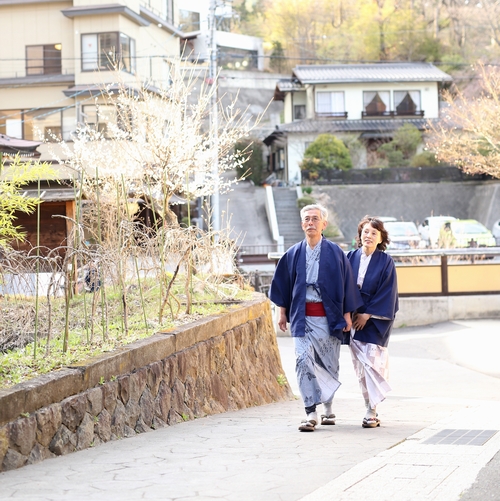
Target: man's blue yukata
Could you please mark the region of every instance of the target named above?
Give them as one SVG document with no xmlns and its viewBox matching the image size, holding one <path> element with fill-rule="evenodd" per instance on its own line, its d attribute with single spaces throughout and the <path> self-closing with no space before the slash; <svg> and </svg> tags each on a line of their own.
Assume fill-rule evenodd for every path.
<svg viewBox="0 0 500 501">
<path fill-rule="evenodd" d="M 353 311 L 363 304 L 348 261 L 340 247 L 323 238 L 312 250 L 305 240 L 291 247 L 279 261 L 274 275 L 269 294 L 270 298 L 277 306 L 285 308 L 294 341 L 296 357 L 296 371 L 299 387 L 307 413 L 314 411 L 317 404 L 324 403 L 330 406 L 334 395 L 340 384 L 338 380 L 340 345 L 349 334 L 342 331 L 346 324 L 344 313 Z M 322 303 L 324 310 L 323 316 L 306 316 L 306 303 Z"/>
</svg>

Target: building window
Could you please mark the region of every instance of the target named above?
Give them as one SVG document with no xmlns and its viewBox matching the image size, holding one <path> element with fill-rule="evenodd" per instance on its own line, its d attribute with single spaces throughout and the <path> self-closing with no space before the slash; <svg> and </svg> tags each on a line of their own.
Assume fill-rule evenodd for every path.
<svg viewBox="0 0 500 501">
<path fill-rule="evenodd" d="M 364 91 L 363 94 L 363 105 L 364 107 L 363 116 L 391 116 L 390 107 L 390 91 Z"/>
<path fill-rule="evenodd" d="M 115 107 L 108 105 L 86 105 L 82 107 L 82 114 L 83 122 L 86 126 L 94 128 L 108 138 L 113 134 L 109 129 L 109 124 L 117 124 L 117 116 Z"/>
<path fill-rule="evenodd" d="M 321 91 L 316 93 L 316 111 L 317 115 L 324 116 L 346 116 L 345 110 L 344 97 L 344 92 L 339 91 L 331 92 L 325 92 Z"/>
<path fill-rule="evenodd" d="M 174 0 L 166 0 L 166 20 L 172 24 L 174 24 Z"/>
<path fill-rule="evenodd" d="M 397 115 L 423 115 L 421 107 L 420 91 L 394 91 L 394 108 Z"/>
<path fill-rule="evenodd" d="M 219 56 L 219 65 L 224 69 L 249 70 L 258 69 L 258 53 L 257 51 L 218 46 Z"/>
<path fill-rule="evenodd" d="M 33 111 L 28 111 L 24 113 L 24 139 L 31 140 L 42 140 L 50 142 L 55 142 L 62 139 L 62 113 L 61 109 L 46 108 Z"/>
<path fill-rule="evenodd" d="M 64 138 L 65 140 L 70 139 L 69 132 L 63 138 L 63 115 L 74 113 L 74 108 L 69 108 L 65 110 L 58 108 L 43 108 L 35 111 L 27 110 L 0 110 L 0 134 L 5 134 L 11 137 L 26 140 L 54 142 Z M 73 124 L 72 130 L 76 129 Z"/>
<path fill-rule="evenodd" d="M 200 30 L 200 13 L 186 10 L 179 9 L 179 21 L 180 29 L 184 32 L 188 32 Z"/>
<path fill-rule="evenodd" d="M 4 134 L 10 137 L 19 139 L 23 139 L 23 117 L 22 110 L 0 110 L 0 134 Z"/>
<path fill-rule="evenodd" d="M 61 56 L 62 48 L 61 44 L 51 44 L 49 45 L 40 45 L 26 46 L 26 75 L 62 74 L 62 69 Z"/>
<path fill-rule="evenodd" d="M 122 69 L 130 73 L 135 73 L 135 63 L 136 59 L 135 46 L 135 40 L 122 33 L 114 32 L 109 33 L 87 34 L 83 34 L 81 38 L 82 71 L 107 70 L 112 70 L 115 63 L 119 63 Z"/>
<path fill-rule="evenodd" d="M 283 170 L 285 167 L 285 152 L 283 148 L 279 148 L 277 151 L 277 169 L 279 170 Z"/>
<path fill-rule="evenodd" d="M 306 118 L 306 105 L 294 105 L 294 120 L 302 120 Z"/>
</svg>

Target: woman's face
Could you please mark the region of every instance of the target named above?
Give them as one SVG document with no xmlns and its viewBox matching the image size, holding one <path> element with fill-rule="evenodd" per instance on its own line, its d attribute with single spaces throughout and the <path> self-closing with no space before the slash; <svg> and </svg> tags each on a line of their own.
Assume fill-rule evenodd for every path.
<svg viewBox="0 0 500 501">
<path fill-rule="evenodd" d="M 373 227 L 370 223 L 366 223 L 363 227 L 361 231 L 361 241 L 362 245 L 365 250 L 365 253 L 369 254 L 373 252 L 376 248 L 378 244 L 382 242 L 382 237 L 381 232 Z"/>
</svg>

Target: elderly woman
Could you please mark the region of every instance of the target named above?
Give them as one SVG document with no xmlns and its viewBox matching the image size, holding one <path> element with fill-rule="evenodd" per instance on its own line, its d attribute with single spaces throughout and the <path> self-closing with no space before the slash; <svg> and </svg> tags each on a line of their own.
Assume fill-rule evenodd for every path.
<svg viewBox="0 0 500 501">
<path fill-rule="evenodd" d="M 362 423 L 363 428 L 373 428 L 381 425 L 376 409 L 377 405 L 384 400 L 387 394 L 391 389 L 388 383 L 388 343 L 395 315 L 398 310 L 398 297 L 395 265 L 391 257 L 384 252 L 390 241 L 383 222 L 374 217 L 366 216 L 358 224 L 358 250 L 350 251 L 348 255 L 364 304 L 354 312 L 352 324 L 350 346 L 354 366 L 362 391 L 367 411 Z"/>
</svg>

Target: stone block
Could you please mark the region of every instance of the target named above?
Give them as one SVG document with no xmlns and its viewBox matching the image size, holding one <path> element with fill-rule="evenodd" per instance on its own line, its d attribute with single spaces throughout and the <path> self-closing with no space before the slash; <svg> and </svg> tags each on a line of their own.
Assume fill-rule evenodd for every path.
<svg viewBox="0 0 500 501">
<path fill-rule="evenodd" d="M 104 406 L 103 386 L 98 387 L 87 390 L 86 394 L 87 400 L 87 412 L 92 416 L 97 416 L 102 410 Z"/>
<path fill-rule="evenodd" d="M 111 438 L 111 416 L 109 412 L 104 408 L 97 417 L 97 421 L 94 428 L 95 434 L 99 437 L 100 441 L 104 442 L 108 442 Z"/>
<path fill-rule="evenodd" d="M 155 430 L 163 428 L 168 426 L 168 424 L 157 416 L 155 416 L 153 420 L 152 428 Z"/>
<path fill-rule="evenodd" d="M 83 419 L 86 411 L 86 404 L 87 400 L 85 394 L 82 394 L 67 398 L 61 402 L 62 423 L 72 432 L 76 431 Z"/>
<path fill-rule="evenodd" d="M 8 449 L 8 450 L 3 459 L 2 466 L 2 471 L 6 471 L 19 468 L 23 466 L 27 463 L 27 457 L 24 455 L 12 449 Z"/>
<path fill-rule="evenodd" d="M 153 397 L 156 397 L 163 375 L 163 365 L 161 361 L 159 361 L 152 364 L 147 367 L 147 385 Z"/>
<path fill-rule="evenodd" d="M 166 423 L 168 422 L 168 418 L 169 412 L 171 408 L 172 395 L 172 391 L 170 387 L 163 381 L 160 385 L 159 389 L 154 405 L 155 412 L 155 416 L 159 418 Z"/>
<path fill-rule="evenodd" d="M 76 434 L 71 432 L 65 425 L 61 425 L 51 442 L 49 446 L 50 451 L 56 455 L 63 455 L 67 454 L 76 450 L 77 442 Z"/>
<path fill-rule="evenodd" d="M 26 456 L 30 453 L 36 441 L 36 436 L 37 424 L 36 417 L 33 415 L 28 417 L 19 419 L 10 424 L 9 431 L 9 447 L 16 450 L 23 455 Z"/>
<path fill-rule="evenodd" d="M 211 395 L 212 399 L 219 403 L 223 410 L 227 410 L 229 402 L 228 397 L 228 391 L 224 386 L 218 374 L 212 374 L 211 379 Z"/>
<path fill-rule="evenodd" d="M 148 428 L 151 428 L 153 420 L 154 414 L 154 400 L 148 387 L 146 387 L 143 393 L 140 398 L 139 403 L 139 407 L 141 412 L 140 414 L 140 418 Z"/>
<path fill-rule="evenodd" d="M 141 413 L 141 409 L 140 409 L 138 401 L 137 402 L 131 399 L 130 398 L 125 408 L 125 425 L 130 427 L 134 430 L 138 420 Z"/>
<path fill-rule="evenodd" d="M 35 464 L 40 462 L 44 460 L 56 456 L 52 453 L 51 453 L 48 447 L 44 447 L 38 443 L 36 443 L 29 455 L 26 464 Z"/>
<path fill-rule="evenodd" d="M 119 385 L 118 381 L 113 381 L 107 383 L 103 385 L 102 390 L 103 388 L 103 403 L 104 407 L 111 416 L 115 409 L 117 402 L 118 397 Z"/>
<path fill-rule="evenodd" d="M 8 426 L 4 426 L 0 428 L 0 467 L 6 454 L 9 446 Z"/>
<path fill-rule="evenodd" d="M 184 395 L 185 391 L 185 387 L 183 383 L 178 379 L 176 379 L 173 385 L 172 390 L 172 402 L 171 406 L 174 411 L 181 416 L 185 412 Z M 169 421 L 170 425 L 170 419 Z"/>
<path fill-rule="evenodd" d="M 94 429 L 96 421 L 93 416 L 92 416 L 87 413 L 85 413 L 84 417 L 81 423 L 76 432 L 77 443 L 76 450 L 83 450 L 93 445 L 94 439 Z"/>
<path fill-rule="evenodd" d="M 118 386 L 119 384 L 118 393 L 120 398 L 124 405 L 128 403 L 130 395 L 130 375 L 126 375 L 121 377 L 118 379 Z"/>
<path fill-rule="evenodd" d="M 147 384 L 147 368 L 143 368 L 136 371 L 130 375 L 129 380 L 129 389 L 130 391 L 129 400 L 132 400 L 137 403 L 145 389 Z"/>
<path fill-rule="evenodd" d="M 125 436 L 124 428 L 125 430 L 125 424 L 126 414 L 125 407 L 121 400 L 118 400 L 111 420 L 111 429 L 112 435 L 116 436 L 119 439 Z"/>
<path fill-rule="evenodd" d="M 61 404 L 54 404 L 40 410 L 36 414 L 37 424 L 36 439 L 43 447 L 48 447 L 56 432 L 62 423 L 62 419 Z"/>
</svg>

